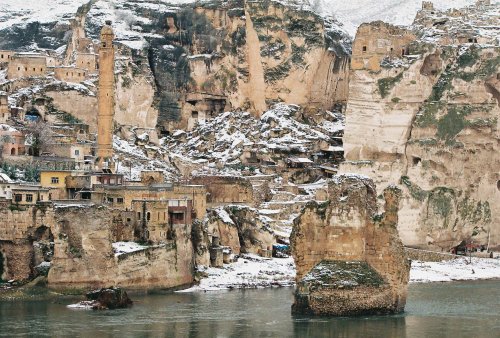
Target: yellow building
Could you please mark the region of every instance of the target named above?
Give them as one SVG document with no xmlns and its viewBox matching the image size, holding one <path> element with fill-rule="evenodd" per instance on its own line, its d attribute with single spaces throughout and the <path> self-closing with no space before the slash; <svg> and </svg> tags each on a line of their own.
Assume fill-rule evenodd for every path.
<svg viewBox="0 0 500 338">
<path fill-rule="evenodd" d="M 40 183 L 43 188 L 49 188 L 54 189 L 52 192 L 52 199 L 63 199 L 67 198 L 66 189 L 66 177 L 73 176 L 76 172 L 69 170 L 46 170 L 40 172 Z"/>
</svg>

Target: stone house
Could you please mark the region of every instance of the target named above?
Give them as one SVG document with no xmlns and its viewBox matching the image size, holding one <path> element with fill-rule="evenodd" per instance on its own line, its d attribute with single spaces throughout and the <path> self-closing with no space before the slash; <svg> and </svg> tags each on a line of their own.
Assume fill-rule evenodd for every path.
<svg viewBox="0 0 500 338">
<path fill-rule="evenodd" d="M 71 66 L 62 66 L 60 67 L 55 67 L 54 70 L 54 77 L 58 80 L 68 82 L 72 82 L 77 83 L 81 82 L 85 80 L 88 72 L 84 69 Z"/>
<path fill-rule="evenodd" d="M 375 72 L 380 70 L 380 63 L 385 57 L 395 58 L 399 58 L 408 54 L 408 47 L 411 42 L 415 40 L 415 35 L 408 30 L 379 21 L 370 23 L 362 24 L 358 29 L 353 45 L 352 51 L 351 66 L 352 70 L 359 70 L 364 69 Z"/>
<path fill-rule="evenodd" d="M 26 77 L 36 77 L 45 76 L 47 71 L 46 58 L 44 55 L 35 53 L 17 53 L 11 56 L 11 60 L 8 66 L 7 73 L 7 78 L 12 79 Z"/>
<path fill-rule="evenodd" d="M 66 182 L 66 177 L 71 176 L 78 174 L 78 172 L 73 170 L 44 170 L 40 172 L 40 183 L 43 188 L 48 188 L 53 189 L 52 193 L 53 199 L 67 199 Z"/>
<path fill-rule="evenodd" d="M 136 200 L 132 201 L 132 210 L 136 215 L 136 228 L 143 240 L 148 240 L 156 243 L 174 239 L 175 230 L 179 227 L 192 224 L 192 200 L 173 200 Z"/>
<path fill-rule="evenodd" d="M 2 149 L 1 156 L 4 158 L 11 156 L 25 155 L 25 138 L 23 133 L 12 127 L 4 124 L 0 124 L 0 145 Z"/>
<path fill-rule="evenodd" d="M 14 52 L 9 50 L 0 50 L 0 64 L 6 64 L 10 63 L 11 59 L 14 54 Z M 0 70 L 4 68 L 0 66 Z"/>
<path fill-rule="evenodd" d="M 50 201 L 53 197 L 51 189 L 36 185 L 31 186 L 25 185 L 15 185 L 11 190 L 12 197 L 11 198 L 12 204 L 19 205 L 35 205 L 37 202 Z"/>
<path fill-rule="evenodd" d="M 95 73 L 97 69 L 97 67 L 96 54 L 92 53 L 77 53 L 76 58 L 76 66 L 80 69 L 86 70 L 87 72 L 91 73 Z"/>
</svg>

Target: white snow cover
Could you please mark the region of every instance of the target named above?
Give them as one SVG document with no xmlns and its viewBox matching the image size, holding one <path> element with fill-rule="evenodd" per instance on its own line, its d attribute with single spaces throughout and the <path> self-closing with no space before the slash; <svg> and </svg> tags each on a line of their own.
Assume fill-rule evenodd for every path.
<svg viewBox="0 0 500 338">
<path fill-rule="evenodd" d="M 437 262 L 432 262 L 412 261 L 412 267 L 410 275 L 410 282 L 414 283 L 431 282 L 446 282 L 456 280 L 468 280 L 487 279 L 500 278 L 500 260 L 498 259 L 472 258 L 472 263 L 469 263 L 469 258 L 464 257 L 449 261 Z"/>
<path fill-rule="evenodd" d="M 345 29 L 350 35 L 354 36 L 359 25 L 366 22 L 370 22 L 379 20 L 398 25 L 408 25 L 412 23 L 418 10 L 422 7 L 422 0 L 380 0 L 376 1 L 370 0 L 352 0 L 348 1 L 330 0 L 311 0 L 311 2 L 319 4 L 312 8 L 323 14 L 335 16 L 343 25 Z M 441 10 L 452 8 L 461 8 L 475 3 L 475 0 L 432 0 L 436 9 Z"/>
<path fill-rule="evenodd" d="M 292 286 L 295 282 L 295 265 L 292 258 L 276 258 L 268 259 L 253 255 L 243 255 L 237 262 L 230 264 L 224 264 L 224 268 L 204 268 L 200 270 L 207 273 L 208 277 L 202 279 L 199 285 L 178 292 L 212 291 L 237 288 L 253 288 L 279 286 Z M 500 277 L 500 259 L 471 258 L 473 263 L 469 264 L 469 258 L 462 257 L 450 261 L 436 262 L 427 262 L 413 261 L 410 273 L 410 283 L 445 282 L 463 280 L 496 279 Z"/>
<path fill-rule="evenodd" d="M 112 242 L 113 251 L 115 252 L 115 256 L 119 256 L 123 254 L 143 250 L 148 248 L 148 246 L 146 246 L 133 242 L 114 242 L 113 244 Z"/>
<path fill-rule="evenodd" d="M 73 18 L 78 8 L 90 0 L 36 0 L 32 1 L 16 0 L 0 0 L 0 30 L 14 25 L 35 22 L 46 23 Z"/>
<path fill-rule="evenodd" d="M 290 286 L 294 284 L 295 272 L 295 265 L 292 258 L 279 258 L 268 259 L 252 254 L 246 254 L 241 256 L 236 263 L 229 264 L 225 264 L 223 268 L 208 268 L 203 270 L 209 275 L 201 280 L 199 285 L 178 292 L 209 291 L 221 290 L 231 288 L 253 288 L 277 286 Z"/>
</svg>

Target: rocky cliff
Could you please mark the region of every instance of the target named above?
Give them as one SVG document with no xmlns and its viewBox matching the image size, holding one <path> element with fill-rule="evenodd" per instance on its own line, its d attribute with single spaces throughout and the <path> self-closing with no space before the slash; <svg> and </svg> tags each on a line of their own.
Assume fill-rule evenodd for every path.
<svg viewBox="0 0 500 338">
<path fill-rule="evenodd" d="M 344 140 L 346 162 L 341 167 L 341 172 L 360 172 L 373 178 L 380 192 L 390 184 L 398 184 L 404 193 L 399 213 L 399 229 L 402 240 L 406 245 L 446 250 L 464 240 L 483 245 L 498 246 L 500 238 L 500 185 L 499 130 L 500 52 L 492 32 L 478 29 L 475 35 L 465 29 L 466 22 L 474 27 L 499 21 L 494 8 L 486 10 L 473 7 L 460 11 L 460 21 L 454 11 L 444 13 L 425 11 L 419 13 L 413 29 L 401 29 L 380 22 L 362 25 L 358 30 L 353 46 L 353 57 L 346 117 L 346 128 Z"/>
<path fill-rule="evenodd" d="M 303 105 L 312 109 L 331 110 L 338 103 L 346 102 L 350 43 L 350 39 L 333 19 L 326 19 L 301 6 L 270 1 L 216 1 L 182 5 L 171 5 L 140 1 L 99 1 L 93 0 L 81 6 L 71 19 L 62 24 L 52 23 L 37 29 L 27 25 L 23 39 L 19 39 L 23 28 L 17 26 L 0 31 L 0 35 L 7 40 L 17 40 L 15 44 L 4 43 L 3 47 L 18 50 L 33 50 L 33 45 L 56 50 L 61 64 L 80 66 L 80 61 L 97 51 L 98 32 L 105 20 L 112 20 L 116 35 L 117 60 L 115 72 L 117 87 L 116 93 L 115 122 L 127 130 L 138 127 L 147 131 L 157 127 L 163 132 L 193 127 L 196 122 L 209 118 L 228 110 L 248 110 L 258 116 L 273 104 L 279 102 Z M 90 93 L 74 88 L 63 93 L 53 91 L 42 85 L 30 96 L 42 96 L 48 98 L 51 109 L 64 111 L 94 127 L 95 121 L 92 116 L 96 103 L 96 77 L 91 77 L 82 84 Z M 22 103 L 29 109 L 29 98 Z"/>
</svg>

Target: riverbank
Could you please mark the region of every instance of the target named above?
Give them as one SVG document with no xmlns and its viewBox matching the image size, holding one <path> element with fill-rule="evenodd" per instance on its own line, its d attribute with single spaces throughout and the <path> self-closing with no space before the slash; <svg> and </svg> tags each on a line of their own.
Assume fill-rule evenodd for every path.
<svg viewBox="0 0 500 338">
<path fill-rule="evenodd" d="M 202 268 L 198 272 L 202 277 L 198 285 L 182 290 L 175 291 L 180 293 L 201 292 L 249 288 L 289 287 L 295 285 L 295 265 L 291 257 L 266 259 L 256 255 L 248 254 L 240 257 L 235 263 L 225 264 L 223 268 Z M 462 257 L 448 261 L 436 262 L 413 261 L 410 273 L 410 283 L 425 283 L 493 279 L 500 279 L 500 259 L 477 258 L 473 257 L 470 263 L 469 257 Z M 9 290 L 0 290 L 0 300 L 45 300 L 65 298 L 75 298 L 79 292 L 58 293 L 46 288 L 46 278 L 38 278 L 38 279 L 22 286 L 13 288 Z"/>
<path fill-rule="evenodd" d="M 199 272 L 207 276 L 200 281 L 199 285 L 178 292 L 214 291 L 227 289 L 293 286 L 295 282 L 295 266 L 292 258 L 276 258 L 268 259 L 253 255 L 242 255 L 237 262 L 230 264 L 225 264 L 223 268 L 211 268 L 203 269 Z M 440 262 L 433 262 L 413 261 L 410 273 L 410 283 L 448 282 L 453 281 L 467 280 L 500 279 L 500 259 L 477 258 L 473 257 L 471 261 L 468 257 L 460 257 L 452 260 Z"/>
</svg>

